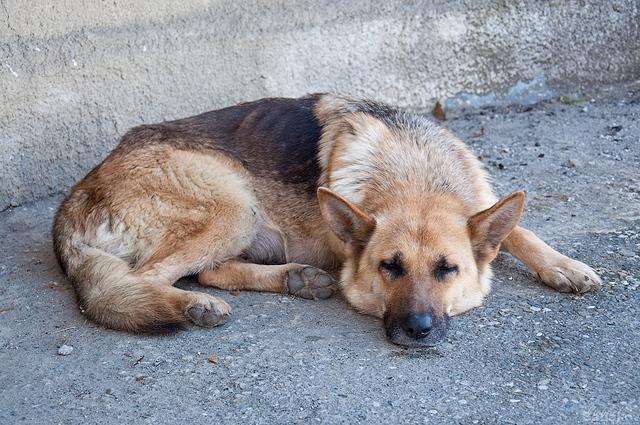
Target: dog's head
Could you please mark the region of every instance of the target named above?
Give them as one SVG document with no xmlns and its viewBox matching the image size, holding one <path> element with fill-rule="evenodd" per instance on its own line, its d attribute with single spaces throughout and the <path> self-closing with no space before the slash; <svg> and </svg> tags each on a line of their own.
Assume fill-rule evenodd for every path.
<svg viewBox="0 0 640 425">
<path fill-rule="evenodd" d="M 489 289 L 490 263 L 497 254 L 501 243 L 516 225 L 521 214 L 524 202 L 524 193 L 516 192 L 502 199 L 490 208 L 470 216 L 466 213 L 460 202 L 445 196 L 420 200 L 403 199 L 403 203 L 389 206 L 372 216 L 339 195 L 324 188 L 319 188 L 318 195 L 322 215 L 334 233 L 345 244 L 346 252 L 341 278 L 343 292 L 350 303 L 361 312 L 383 318 L 386 333 L 392 342 L 407 346 L 432 346 L 446 335 L 448 317 L 480 305 Z"/>
</svg>

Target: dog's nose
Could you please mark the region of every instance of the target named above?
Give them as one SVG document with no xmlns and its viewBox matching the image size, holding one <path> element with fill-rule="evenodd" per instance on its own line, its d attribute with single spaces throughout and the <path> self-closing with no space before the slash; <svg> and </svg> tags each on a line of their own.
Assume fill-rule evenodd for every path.
<svg viewBox="0 0 640 425">
<path fill-rule="evenodd" d="M 432 328 L 432 320 L 431 316 L 427 313 L 421 313 L 419 314 L 411 314 L 407 316 L 402 326 L 407 335 L 415 339 L 420 339 L 424 338 L 428 335 Z"/>
</svg>

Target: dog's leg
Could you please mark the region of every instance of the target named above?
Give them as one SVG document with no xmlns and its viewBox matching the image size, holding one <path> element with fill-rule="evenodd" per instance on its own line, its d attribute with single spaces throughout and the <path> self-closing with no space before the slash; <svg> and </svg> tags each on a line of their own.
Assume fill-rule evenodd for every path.
<svg viewBox="0 0 640 425">
<path fill-rule="evenodd" d="M 206 231 L 200 231 L 193 235 L 186 236 L 179 240 L 165 240 L 153 255 L 131 275 L 138 280 L 154 287 L 156 292 L 162 293 L 164 300 L 175 309 L 183 314 L 188 321 L 200 326 L 211 327 L 224 323 L 231 310 L 229 306 L 223 299 L 201 292 L 183 290 L 172 286 L 179 278 L 202 271 L 214 264 L 217 258 L 227 258 L 241 250 L 237 245 L 228 241 L 233 240 L 233 234 L 225 234 L 220 239 L 221 229 L 215 223 Z"/>
<path fill-rule="evenodd" d="M 570 292 L 581 293 L 597 289 L 602 281 L 590 267 L 583 263 L 563 255 L 552 248 L 530 231 L 521 227 L 517 226 L 503 242 L 501 248 L 522 261 L 534 275 L 535 275 L 545 284 L 561 292 Z"/>
<path fill-rule="evenodd" d="M 185 318 L 190 322 L 196 325 L 206 327 L 212 327 L 220 325 L 224 323 L 231 312 L 231 308 L 223 299 L 200 292 L 190 291 L 183 290 L 172 286 L 163 286 L 155 288 L 165 296 L 163 298 L 178 311 L 183 313 Z"/>
<path fill-rule="evenodd" d="M 132 276 L 148 285 L 153 287 L 155 291 L 161 294 L 167 305 L 182 313 L 187 320 L 199 326 L 210 327 L 219 325 L 225 322 L 231 311 L 230 307 L 223 299 L 201 292 L 187 291 L 172 286 L 179 278 L 193 272 L 194 268 L 201 270 L 201 265 L 206 259 L 205 253 L 189 250 L 178 250 L 177 252 L 160 259 L 153 259 L 136 272 Z"/>
<path fill-rule="evenodd" d="M 228 261 L 216 268 L 206 270 L 198 274 L 198 282 L 202 285 L 215 287 L 228 290 L 249 290 L 292 294 L 307 299 L 323 299 L 331 297 L 336 292 L 336 286 L 331 276 L 323 270 L 310 266 L 294 263 L 279 265 L 264 265 L 234 261 Z"/>
</svg>

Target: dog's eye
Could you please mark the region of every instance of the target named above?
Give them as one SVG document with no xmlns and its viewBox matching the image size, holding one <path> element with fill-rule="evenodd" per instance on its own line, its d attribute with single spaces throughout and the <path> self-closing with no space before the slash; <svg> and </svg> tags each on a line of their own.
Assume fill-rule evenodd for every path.
<svg viewBox="0 0 640 425">
<path fill-rule="evenodd" d="M 458 272 L 458 266 L 449 264 L 443 261 L 439 261 L 436 265 L 434 272 L 434 274 L 437 280 L 442 281 L 446 279 L 450 275 Z"/>
<path fill-rule="evenodd" d="M 389 260 L 385 260 L 381 261 L 380 265 L 380 269 L 389 275 L 393 279 L 400 277 L 404 274 L 404 270 L 401 261 L 396 257 L 392 258 L 394 259 Z"/>
</svg>

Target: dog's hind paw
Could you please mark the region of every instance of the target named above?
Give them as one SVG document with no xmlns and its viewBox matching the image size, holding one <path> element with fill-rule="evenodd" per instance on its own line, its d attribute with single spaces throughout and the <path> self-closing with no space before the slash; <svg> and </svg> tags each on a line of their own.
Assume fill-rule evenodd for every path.
<svg viewBox="0 0 640 425">
<path fill-rule="evenodd" d="M 196 298 L 190 303 L 188 305 L 185 310 L 185 315 L 190 321 L 199 326 L 208 327 L 212 327 L 220 325 L 225 322 L 231 311 L 230 306 L 222 299 L 204 294 L 197 294 Z"/>
<path fill-rule="evenodd" d="M 600 278 L 590 267 L 583 263 L 564 256 L 558 261 L 537 272 L 538 276 L 543 283 L 560 292 L 582 293 L 599 289 L 601 284 Z"/>
<path fill-rule="evenodd" d="M 334 281 L 328 273 L 320 269 L 309 266 L 299 267 L 287 271 L 285 275 L 285 292 L 297 296 L 307 299 L 325 299 L 331 297 L 336 291 L 336 286 Z"/>
</svg>

